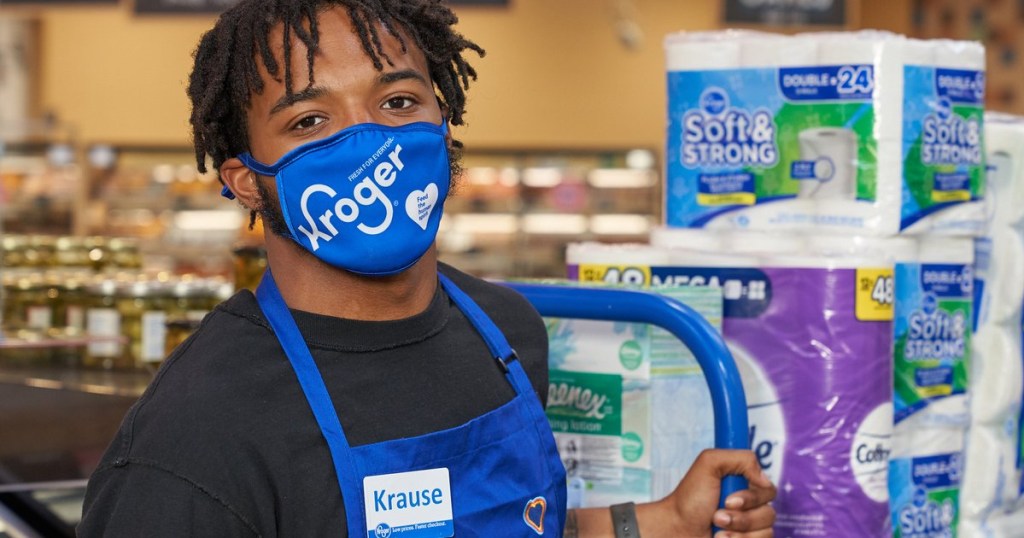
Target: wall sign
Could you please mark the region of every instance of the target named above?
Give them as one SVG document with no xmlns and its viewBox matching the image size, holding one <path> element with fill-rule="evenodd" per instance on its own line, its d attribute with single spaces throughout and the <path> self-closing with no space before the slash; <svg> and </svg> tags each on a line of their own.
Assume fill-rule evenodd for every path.
<svg viewBox="0 0 1024 538">
<path fill-rule="evenodd" d="M 761 24 L 778 26 L 809 25 L 842 26 L 846 24 L 846 0 L 725 0 L 724 18 L 726 23 Z"/>
</svg>

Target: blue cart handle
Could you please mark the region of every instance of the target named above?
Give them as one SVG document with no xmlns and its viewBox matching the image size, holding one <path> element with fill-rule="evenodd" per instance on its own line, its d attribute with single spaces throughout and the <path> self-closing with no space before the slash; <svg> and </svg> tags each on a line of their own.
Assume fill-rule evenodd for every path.
<svg viewBox="0 0 1024 538">
<path fill-rule="evenodd" d="M 721 336 L 703 317 L 691 308 L 669 297 L 638 291 L 515 283 L 503 283 L 525 296 L 543 316 L 550 317 L 645 323 L 662 327 L 679 339 L 690 349 L 702 369 L 707 382 L 713 406 L 715 430 L 715 448 L 728 449 L 749 449 L 747 406 L 741 379 L 733 358 Z M 721 502 L 729 495 L 747 487 L 747 481 L 739 476 L 728 476 L 723 480 Z M 680 413 L 680 420 L 688 420 L 685 411 Z"/>
</svg>

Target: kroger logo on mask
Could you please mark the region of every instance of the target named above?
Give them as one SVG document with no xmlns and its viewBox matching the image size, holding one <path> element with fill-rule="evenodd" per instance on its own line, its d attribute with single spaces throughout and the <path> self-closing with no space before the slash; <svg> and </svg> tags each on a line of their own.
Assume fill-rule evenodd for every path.
<svg viewBox="0 0 1024 538">
<path fill-rule="evenodd" d="M 360 213 L 360 206 L 369 206 L 380 202 L 386 214 L 381 222 L 373 226 L 361 222 L 355 227 L 366 235 L 377 235 L 387 230 L 391 223 L 393 216 L 392 204 L 381 188 L 388 188 L 394 183 L 399 172 L 403 170 L 405 164 L 400 160 L 401 145 L 396 145 L 394 150 L 388 154 L 388 159 L 376 165 L 371 175 L 366 176 L 355 185 L 351 198 L 345 197 L 339 198 L 331 209 L 325 211 L 315 219 L 309 212 L 309 198 L 315 194 L 321 193 L 333 198 L 337 197 L 337 192 L 330 186 L 323 184 L 314 184 L 306 188 L 302 195 L 300 205 L 307 224 L 298 226 L 298 230 L 309 239 L 313 251 L 319 250 L 319 240 L 329 241 L 338 235 L 338 230 L 332 221 L 336 219 L 343 223 L 351 223 L 358 220 Z M 387 144 L 377 151 L 384 151 L 393 139 L 389 139 Z M 322 225 L 323 230 L 318 228 L 317 221 Z"/>
<path fill-rule="evenodd" d="M 440 125 L 419 122 L 396 127 L 374 124 L 361 124 L 349 127 L 326 138 L 307 143 L 289 152 L 273 165 L 261 164 L 246 153 L 238 157 L 251 169 L 261 174 L 274 176 L 284 218 L 292 235 L 300 245 L 328 264 L 360 274 L 378 276 L 398 273 L 415 263 L 432 245 L 437 232 L 450 179 L 445 122 Z"/>
</svg>

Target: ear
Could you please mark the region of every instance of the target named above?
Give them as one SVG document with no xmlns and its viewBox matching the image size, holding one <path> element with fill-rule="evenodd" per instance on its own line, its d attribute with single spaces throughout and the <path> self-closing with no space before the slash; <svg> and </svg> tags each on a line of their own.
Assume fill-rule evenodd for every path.
<svg viewBox="0 0 1024 538">
<path fill-rule="evenodd" d="M 441 121 L 447 123 L 447 129 L 445 129 L 445 139 L 447 147 L 451 148 L 453 139 L 451 134 L 452 128 L 449 115 L 450 109 L 446 103 L 439 97 L 437 97 L 437 102 L 441 112 Z"/>
<path fill-rule="evenodd" d="M 255 172 L 251 171 L 242 161 L 236 158 L 229 158 L 222 163 L 219 169 L 220 176 L 226 186 L 244 206 L 250 209 L 255 209 L 259 207 L 260 199 L 255 183 Z"/>
</svg>

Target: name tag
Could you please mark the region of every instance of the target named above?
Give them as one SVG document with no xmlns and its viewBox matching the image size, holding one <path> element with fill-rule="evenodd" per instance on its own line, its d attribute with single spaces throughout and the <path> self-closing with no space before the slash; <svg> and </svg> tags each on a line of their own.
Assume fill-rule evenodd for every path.
<svg viewBox="0 0 1024 538">
<path fill-rule="evenodd" d="M 449 538 L 454 536 L 454 527 L 449 473 L 447 467 L 427 470 L 364 477 L 363 485 L 364 491 L 365 518 L 369 538 Z"/>
</svg>

